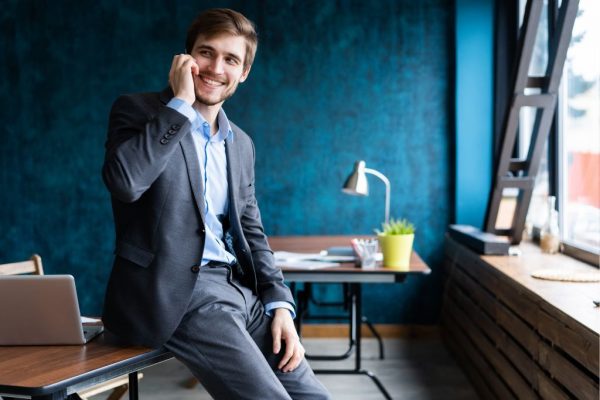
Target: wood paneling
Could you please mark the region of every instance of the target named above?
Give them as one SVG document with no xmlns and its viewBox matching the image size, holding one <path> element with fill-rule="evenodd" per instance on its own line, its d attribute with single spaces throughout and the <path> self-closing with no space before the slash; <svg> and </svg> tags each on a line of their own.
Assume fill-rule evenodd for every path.
<svg viewBox="0 0 600 400">
<path fill-rule="evenodd" d="M 587 267 L 563 256 L 542 255 L 537 248 L 522 243 L 523 256 L 517 257 L 480 256 L 447 238 L 445 268 L 447 276 L 442 313 L 442 326 L 444 339 L 474 381 L 486 380 L 487 386 L 475 385 L 480 394 L 486 398 L 493 396 L 503 399 L 508 397 L 567 399 L 573 397 L 580 399 L 598 399 L 598 349 L 600 324 L 598 310 L 594 309 L 591 297 L 600 293 L 600 284 L 539 281 L 530 276 L 530 271 L 558 263 L 564 268 L 578 270 Z"/>
</svg>

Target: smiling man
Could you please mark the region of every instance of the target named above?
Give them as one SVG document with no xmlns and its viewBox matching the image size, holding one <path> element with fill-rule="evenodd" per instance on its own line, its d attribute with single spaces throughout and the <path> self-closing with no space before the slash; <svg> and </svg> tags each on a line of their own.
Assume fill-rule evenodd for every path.
<svg viewBox="0 0 600 400">
<path fill-rule="evenodd" d="M 187 366 L 215 399 L 329 399 L 330 395 L 317 379 L 304 358 L 304 351 L 293 324 L 294 304 L 265 236 L 255 195 L 254 167 L 255 155 L 252 140 L 227 118 L 221 106 L 248 77 L 257 47 L 257 37 L 252 23 L 239 13 L 226 9 L 211 9 L 198 16 L 187 31 L 186 54 L 175 55 L 169 74 L 169 88 L 161 92 L 124 95 L 116 100 L 111 111 L 102 177 L 111 194 L 116 236 L 115 260 L 106 293 L 103 320 L 107 329 L 131 343 L 153 347 L 165 347 Z"/>
</svg>

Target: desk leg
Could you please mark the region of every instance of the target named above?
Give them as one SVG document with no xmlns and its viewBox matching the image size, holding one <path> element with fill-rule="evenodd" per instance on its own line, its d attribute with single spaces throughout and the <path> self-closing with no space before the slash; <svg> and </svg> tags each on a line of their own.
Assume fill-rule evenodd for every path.
<svg viewBox="0 0 600 400">
<path fill-rule="evenodd" d="M 57 392 L 45 395 L 36 396 L 32 396 L 31 399 L 34 400 L 63 400 L 67 399 L 67 396 L 66 389 Z"/>
<path fill-rule="evenodd" d="M 138 376 L 137 371 L 136 371 L 129 374 L 129 399 L 132 400 L 138 400 Z"/>
<path fill-rule="evenodd" d="M 359 374 L 368 376 L 377 386 L 380 391 L 387 400 L 391 400 L 392 399 L 390 395 L 379 379 L 370 371 L 361 369 L 361 336 L 362 302 L 361 283 L 351 283 L 350 286 L 352 314 L 352 321 L 354 321 L 352 329 L 352 335 L 355 340 L 356 345 L 355 360 L 355 368 L 351 370 L 314 370 L 315 373 L 321 374 L 338 375 L 336 374 L 349 375 L 355 375 Z"/>
<path fill-rule="evenodd" d="M 361 368 L 361 363 L 362 333 L 362 323 L 361 319 L 362 313 L 362 298 L 361 285 L 358 283 L 351 283 L 350 288 L 352 295 L 351 302 L 352 300 L 352 307 L 353 313 L 352 313 L 354 336 L 355 341 L 356 345 L 355 362 L 355 368 L 358 372 Z"/>
</svg>

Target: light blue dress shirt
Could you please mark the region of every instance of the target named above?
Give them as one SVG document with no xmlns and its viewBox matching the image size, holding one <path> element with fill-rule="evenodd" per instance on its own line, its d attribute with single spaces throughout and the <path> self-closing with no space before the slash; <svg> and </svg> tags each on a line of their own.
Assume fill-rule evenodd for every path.
<svg viewBox="0 0 600 400">
<path fill-rule="evenodd" d="M 225 139 L 234 140 L 233 132 L 223 109 L 220 109 L 217 118 L 219 130 L 211 136 L 210 126 L 203 116 L 187 103 L 176 97 L 170 100 L 167 106 L 186 116 L 192 124 L 192 136 L 199 159 L 203 188 L 205 227 L 206 232 L 205 245 L 201 265 L 205 265 L 211 261 L 217 261 L 232 264 L 236 261 L 236 257 L 226 250 L 222 239 L 223 235 L 222 219 L 228 217 L 229 202 L 227 172 L 227 161 L 225 147 Z M 294 319 L 295 313 L 291 304 L 283 301 L 269 303 L 265 305 L 265 312 L 271 317 L 274 309 L 279 308 L 289 309 Z"/>
</svg>

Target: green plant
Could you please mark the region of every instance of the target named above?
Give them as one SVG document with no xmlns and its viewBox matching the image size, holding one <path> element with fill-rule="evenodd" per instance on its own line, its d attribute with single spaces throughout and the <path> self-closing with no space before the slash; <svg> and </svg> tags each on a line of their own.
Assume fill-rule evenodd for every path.
<svg viewBox="0 0 600 400">
<path fill-rule="evenodd" d="M 382 231 L 376 229 L 375 232 L 379 235 L 405 235 L 414 234 L 415 228 L 413 224 L 406 219 L 394 220 L 393 218 L 387 223 L 382 223 Z"/>
</svg>

